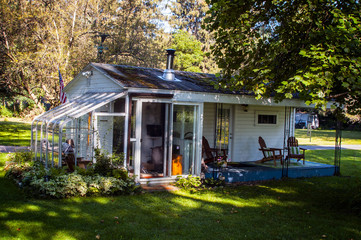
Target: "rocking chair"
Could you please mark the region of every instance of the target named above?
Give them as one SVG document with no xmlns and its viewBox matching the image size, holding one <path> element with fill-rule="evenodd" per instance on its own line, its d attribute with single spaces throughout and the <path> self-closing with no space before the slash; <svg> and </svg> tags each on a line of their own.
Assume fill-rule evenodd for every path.
<svg viewBox="0 0 361 240">
<path fill-rule="evenodd" d="M 263 155 L 263 156 L 262 160 L 257 161 L 262 163 L 268 161 L 272 161 L 273 159 L 275 167 L 277 165 L 276 160 L 280 160 L 281 164 L 283 163 L 283 158 L 282 149 L 276 148 L 267 148 L 266 144 L 263 138 L 261 137 L 259 137 L 259 141 L 260 149 L 258 150 L 262 151 Z"/>
<path fill-rule="evenodd" d="M 287 144 L 288 156 L 285 158 L 288 159 L 288 160 L 292 158 L 297 159 L 297 161 L 303 159 L 303 164 L 305 164 L 305 150 L 307 149 L 301 148 L 300 148 L 298 144 L 298 140 L 294 137 L 289 137 L 287 141 Z"/>
<path fill-rule="evenodd" d="M 203 136 L 202 139 L 202 156 L 205 155 L 204 163 L 209 163 L 217 161 L 220 158 L 224 159 L 223 160 L 227 159 L 226 149 L 222 149 L 210 148 L 209 144 L 207 139 Z"/>
</svg>

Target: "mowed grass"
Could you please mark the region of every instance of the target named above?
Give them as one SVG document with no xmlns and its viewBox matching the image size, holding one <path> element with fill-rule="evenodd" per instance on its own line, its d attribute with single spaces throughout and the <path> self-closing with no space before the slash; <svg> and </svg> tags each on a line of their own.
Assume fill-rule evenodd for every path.
<svg viewBox="0 0 361 240">
<path fill-rule="evenodd" d="M 334 145 L 335 143 L 335 139 L 336 131 L 334 130 L 312 130 L 311 133 L 311 139 L 310 137 L 307 133 L 307 129 L 296 129 L 295 132 L 295 136 L 298 140 L 300 145 Z M 361 132 L 359 131 L 342 131 L 342 145 L 361 145 Z"/>
<path fill-rule="evenodd" d="M 0 121 L 0 145 L 13 146 L 30 146 L 31 136 L 31 123 L 23 122 L 22 123 L 19 118 L 19 121 Z"/>
<path fill-rule="evenodd" d="M 164 239 L 361 239 L 361 217 L 350 210 L 346 204 L 350 187 L 359 181 L 361 169 L 361 151 L 351 150 L 342 150 L 341 172 L 344 177 L 331 177 L 270 181 L 254 184 L 231 186 L 220 189 L 199 191 L 193 194 L 185 191 L 148 193 L 130 196 L 79 198 L 59 200 L 49 199 L 45 200 L 29 198 L 11 181 L 5 178 L 3 169 L 7 154 L 0 154 L 0 240 L 27 239 Z M 9 123 L 8 131 L 3 130 L 4 122 L 0 122 L 0 145 L 19 145 L 28 146 L 30 141 L 30 124 L 25 124 L 24 133 L 25 141 L 17 140 L 18 136 L 11 126 L 17 127 L 21 125 Z M 329 164 L 333 164 L 334 150 L 306 151 L 307 160 Z M 321 143 L 334 144 L 334 136 L 328 141 L 331 131 L 319 138 Z M 356 133 L 344 136 L 343 145 L 346 140 L 353 141 L 359 139 Z M 6 138 L 3 133 L 9 134 Z"/>
<path fill-rule="evenodd" d="M 0 176 L 0 190 L 2 194 L 0 201 L 0 239 L 98 239 L 167 239 L 361 239 L 361 218 L 347 209 L 342 199 L 348 187 L 356 181 L 361 169 L 360 151 L 347 150 L 343 151 L 342 173 L 351 177 L 330 177 L 273 181 L 264 182 L 250 185 L 228 186 L 222 189 L 200 191 L 193 194 L 185 191 L 146 193 L 140 195 L 109 197 L 79 198 L 60 200 L 40 200 L 26 197 L 10 180 L 3 178 L 3 170 Z M 332 163 L 333 151 L 307 151 L 307 158 L 327 163 Z M 2 168 L 5 160 L 5 154 L 0 154 L 0 168 Z"/>
</svg>

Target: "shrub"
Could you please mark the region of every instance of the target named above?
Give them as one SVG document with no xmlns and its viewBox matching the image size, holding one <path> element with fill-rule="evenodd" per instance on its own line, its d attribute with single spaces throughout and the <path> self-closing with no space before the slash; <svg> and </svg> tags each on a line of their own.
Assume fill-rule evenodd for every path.
<svg viewBox="0 0 361 240">
<path fill-rule="evenodd" d="M 94 173 L 104 176 L 110 175 L 113 169 L 111 162 L 111 159 L 107 156 L 105 154 L 101 153 L 100 149 L 95 149 L 95 154 L 96 162 L 94 166 Z"/>
<path fill-rule="evenodd" d="M 196 176 L 189 175 L 185 178 L 181 177 L 177 177 L 177 180 L 175 184 L 176 186 L 186 190 L 194 190 L 201 187 L 202 183 L 200 177 Z"/>
<path fill-rule="evenodd" d="M 204 179 L 203 182 L 204 185 L 208 187 L 218 187 L 223 186 L 225 185 L 225 181 L 220 179 L 208 178 L 209 179 Z"/>
<path fill-rule="evenodd" d="M 13 113 L 7 108 L 3 106 L 0 106 L 0 116 L 3 117 L 13 117 Z"/>
<path fill-rule="evenodd" d="M 34 153 L 30 151 L 31 152 L 26 152 L 18 151 L 20 152 L 9 153 L 7 157 L 10 162 L 21 163 L 28 163 L 32 162 L 32 161 L 34 157 Z"/>
<path fill-rule="evenodd" d="M 17 153 L 9 155 L 8 158 L 11 160 L 6 167 L 7 171 L 5 175 L 9 178 L 13 179 L 30 194 L 43 197 L 64 198 L 78 196 L 105 195 L 113 195 L 125 193 L 131 193 L 136 191 L 140 188 L 136 183 L 134 178 L 130 178 L 126 169 L 122 168 L 116 168 L 112 165 L 109 157 L 99 153 L 98 158 L 99 162 L 98 167 L 84 169 L 78 168 L 72 173 L 67 173 L 63 168 L 55 168 L 45 169 L 42 163 L 32 161 L 33 154 L 26 153 Z"/>
</svg>

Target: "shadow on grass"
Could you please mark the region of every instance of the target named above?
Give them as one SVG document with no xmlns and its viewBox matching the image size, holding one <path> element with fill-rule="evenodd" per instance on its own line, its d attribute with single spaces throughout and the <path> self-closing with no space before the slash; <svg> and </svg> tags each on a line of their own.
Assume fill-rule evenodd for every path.
<svg viewBox="0 0 361 240">
<path fill-rule="evenodd" d="M 202 191 L 192 194 L 184 191 L 155 193 L 130 196 L 82 198 L 60 200 L 45 200 L 27 199 L 17 190 L 12 188 L 8 190 L 13 193 L 4 199 L 0 200 L 0 230 L 0 235 L 5 239 L 19 238 L 32 239 L 93 239 L 98 235 L 103 239 L 240 239 L 244 238 L 257 239 L 320 239 L 324 234 L 329 239 L 359 239 L 361 230 L 360 219 L 333 206 L 329 201 L 341 191 L 343 184 L 347 184 L 347 179 L 333 177 L 303 180 L 275 181 L 253 186 L 246 186 L 228 187 L 222 190 L 208 191 Z M 10 184 L 7 179 L 0 179 L 0 184 Z"/>
</svg>

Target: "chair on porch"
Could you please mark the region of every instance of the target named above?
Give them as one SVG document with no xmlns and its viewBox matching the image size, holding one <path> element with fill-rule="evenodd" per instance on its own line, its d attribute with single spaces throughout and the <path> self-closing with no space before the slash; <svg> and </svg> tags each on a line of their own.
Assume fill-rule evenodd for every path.
<svg viewBox="0 0 361 240">
<path fill-rule="evenodd" d="M 262 150 L 263 156 L 262 160 L 257 161 L 262 163 L 268 161 L 274 161 L 274 165 L 276 166 L 277 165 L 276 160 L 280 160 L 281 164 L 283 163 L 283 158 L 282 149 L 276 148 L 267 148 L 266 144 L 263 138 L 260 135 L 259 140 L 260 150 L 261 152 Z"/>
<path fill-rule="evenodd" d="M 301 148 L 300 148 L 298 144 L 298 140 L 294 137 L 289 137 L 287 141 L 287 144 L 288 156 L 285 158 L 288 159 L 288 160 L 292 158 L 297 159 L 297 161 L 303 159 L 303 164 L 305 164 L 305 150 L 307 149 Z"/>
<path fill-rule="evenodd" d="M 210 148 L 209 144 L 207 139 L 203 136 L 202 139 L 202 156 L 204 156 L 205 154 L 204 163 L 209 163 L 214 162 L 220 158 L 224 160 L 228 158 L 227 157 L 226 149 L 222 149 Z"/>
</svg>

